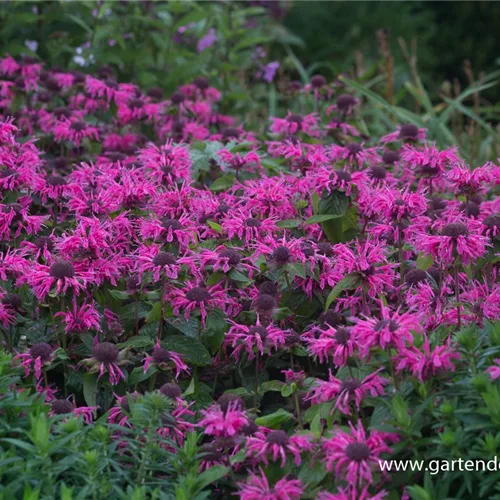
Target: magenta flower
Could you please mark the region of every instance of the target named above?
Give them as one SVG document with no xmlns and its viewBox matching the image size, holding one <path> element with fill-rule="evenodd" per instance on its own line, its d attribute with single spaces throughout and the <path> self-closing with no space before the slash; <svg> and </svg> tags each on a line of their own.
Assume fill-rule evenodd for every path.
<svg viewBox="0 0 500 500">
<path fill-rule="evenodd" d="M 173 367 L 176 373 L 175 377 L 177 380 L 182 371 L 188 373 L 191 372 L 189 368 L 184 362 L 181 356 L 176 353 L 163 348 L 161 346 L 159 339 L 157 339 L 152 355 L 145 357 L 143 369 L 145 374 L 152 365 L 157 367 L 161 370 L 169 370 Z"/>
<path fill-rule="evenodd" d="M 178 260 L 173 253 L 162 251 L 161 248 L 157 245 L 144 246 L 139 247 L 137 256 L 136 269 L 141 281 L 145 273 L 152 273 L 153 282 L 159 282 L 162 275 L 173 280 L 177 279 L 180 268 L 179 260 Z"/>
<path fill-rule="evenodd" d="M 350 424 L 350 433 L 339 430 L 335 432 L 333 436 L 325 441 L 323 447 L 326 457 L 327 470 L 334 470 L 338 478 L 344 478 L 352 486 L 360 486 L 364 483 L 373 484 L 373 478 L 372 471 L 380 472 L 379 459 L 383 453 L 392 453 L 388 443 L 397 440 L 396 436 L 376 431 L 367 434 L 360 420 L 356 427 Z"/>
<path fill-rule="evenodd" d="M 59 121 L 54 127 L 53 131 L 56 142 L 69 141 L 77 147 L 79 147 L 84 139 L 87 139 L 95 141 L 99 141 L 99 133 L 97 128 L 73 116 L 72 118 Z"/>
<path fill-rule="evenodd" d="M 69 415 L 82 416 L 86 424 L 91 424 L 93 420 L 94 413 L 98 408 L 97 406 L 93 407 L 78 407 L 68 399 L 55 399 L 51 404 L 51 409 L 49 413 L 50 416 Z"/>
<path fill-rule="evenodd" d="M 300 465 L 301 461 L 301 452 L 311 452 L 314 447 L 309 438 L 304 435 L 296 435 L 289 437 L 286 432 L 279 430 L 262 429 L 256 432 L 253 436 L 247 437 L 246 445 L 248 457 L 252 457 L 268 465 L 269 461 L 276 462 L 280 459 L 281 468 L 285 467 L 287 455 L 287 453 L 293 456 L 295 465 Z"/>
<path fill-rule="evenodd" d="M 34 293 L 39 300 L 42 300 L 52 291 L 58 295 L 65 294 L 70 288 L 77 295 L 87 287 L 87 285 L 93 281 L 93 276 L 91 272 L 81 270 L 80 266 L 75 267 L 71 262 L 62 259 L 54 261 L 49 267 L 48 265 L 36 264 L 20 282 L 27 282 L 32 288 Z"/>
<path fill-rule="evenodd" d="M 56 349 L 48 344 L 43 342 L 32 345 L 28 352 L 17 354 L 13 359 L 20 361 L 20 365 L 24 368 L 25 376 L 26 377 L 33 371 L 37 380 L 39 380 L 42 376 L 42 369 L 49 366 L 55 358 Z"/>
<path fill-rule="evenodd" d="M 273 117 L 270 118 L 272 122 L 270 129 L 273 134 L 293 135 L 302 132 L 313 137 L 319 136 L 318 128 L 318 117 L 314 113 L 302 116 L 303 115 L 292 114 L 289 110 L 285 119 Z"/>
<path fill-rule="evenodd" d="M 190 315 L 195 311 L 199 311 L 202 323 L 204 325 L 209 310 L 216 308 L 225 311 L 230 312 L 238 307 L 235 301 L 229 298 L 226 293 L 220 285 L 208 286 L 199 286 L 198 284 L 186 282 L 183 288 L 178 288 L 172 287 L 167 294 L 167 298 L 172 304 L 174 315 L 178 316 L 183 309 L 185 319 L 189 319 Z"/>
<path fill-rule="evenodd" d="M 349 403 L 353 402 L 358 412 L 361 406 L 362 400 L 369 395 L 375 397 L 385 394 L 384 386 L 389 383 L 388 379 L 378 376 L 378 374 L 383 368 L 380 369 L 361 380 L 353 377 L 342 380 L 335 378 L 330 372 L 328 381 L 317 381 L 317 385 L 313 388 L 308 398 L 315 404 L 336 400 L 333 412 L 337 407 L 344 415 L 350 415 L 352 410 Z"/>
<path fill-rule="evenodd" d="M 238 493 L 240 500 L 299 500 L 304 492 L 305 488 L 300 480 L 296 479 L 290 480 L 285 477 L 277 481 L 275 485 L 271 487 L 262 469 L 259 469 L 260 475 L 251 473 L 247 481 L 238 483 L 239 489 Z"/>
<path fill-rule="evenodd" d="M 225 337 L 224 342 L 224 347 L 232 349 L 231 356 L 238 361 L 242 351 L 247 352 L 249 360 L 253 360 L 257 351 L 262 355 L 268 350 L 273 350 L 277 351 L 285 346 L 289 333 L 271 324 L 263 327 L 258 321 L 255 326 L 248 326 L 236 323 L 230 320 L 231 327 Z"/>
<path fill-rule="evenodd" d="M 369 489 L 370 485 L 366 485 L 361 491 L 356 487 L 350 486 L 345 489 L 340 487 L 339 488 L 337 493 L 321 492 L 317 495 L 317 500 L 382 500 L 387 496 L 387 492 L 383 490 L 375 494 L 370 494 Z"/>
<path fill-rule="evenodd" d="M 413 143 L 418 141 L 425 142 L 426 138 L 426 128 L 419 128 L 416 126 L 411 124 L 407 124 L 398 127 L 396 131 L 386 135 L 381 138 L 380 141 L 382 144 L 386 144 L 398 141 L 403 141 Z"/>
<path fill-rule="evenodd" d="M 231 402 L 223 409 L 218 405 L 213 405 L 206 410 L 201 410 L 202 418 L 198 423 L 198 427 L 202 428 L 205 435 L 212 435 L 218 437 L 231 437 L 241 433 L 243 429 L 249 422 L 248 418 L 238 402 Z"/>
<path fill-rule="evenodd" d="M 361 357 L 366 358 L 368 357 L 372 348 L 380 348 L 384 350 L 391 348 L 401 349 L 405 347 L 405 342 L 411 345 L 413 342 L 413 333 L 421 333 L 422 329 L 420 315 L 407 312 L 401 314 L 397 311 L 391 312 L 390 309 L 382 305 L 380 312 L 381 318 L 374 318 L 356 319 L 356 324 L 353 328 L 352 332 L 355 336 L 358 342 Z"/>
<path fill-rule="evenodd" d="M 430 344 L 426 335 L 424 333 L 424 342 L 420 349 L 414 346 L 404 347 L 400 349 L 396 358 L 397 362 L 396 368 L 398 372 L 403 371 L 409 371 L 421 381 L 427 380 L 432 376 L 434 376 L 444 371 L 455 372 L 455 367 L 452 361 L 460 359 L 460 354 L 454 350 L 450 343 L 449 338 L 446 345 L 438 346 L 431 350 Z"/>
<path fill-rule="evenodd" d="M 260 240 L 266 236 L 275 234 L 278 230 L 276 223 L 276 218 L 263 217 L 262 219 L 254 216 L 251 212 L 239 209 L 229 211 L 222 221 L 221 226 L 230 239 L 237 237 L 247 242 L 255 240 Z"/>
<path fill-rule="evenodd" d="M 494 358 L 494 364 L 495 362 L 497 366 L 493 366 L 489 367 L 486 371 L 491 377 L 493 380 L 497 380 L 500 376 L 500 358 L 496 358 L 495 360 Z"/>
<path fill-rule="evenodd" d="M 100 326 L 101 317 L 94 304 L 90 303 L 85 303 L 80 306 L 77 303 L 76 298 L 73 298 L 72 309 L 67 311 L 62 311 L 55 314 L 54 317 L 62 317 L 65 324 L 65 330 L 66 334 L 87 332 L 87 331 L 92 330 L 101 331 L 101 324 Z"/>
<path fill-rule="evenodd" d="M 353 336 L 349 328 L 339 327 L 336 328 L 328 326 L 326 330 L 320 332 L 318 338 L 305 333 L 302 337 L 306 343 L 308 351 L 314 358 L 319 360 L 319 363 L 327 363 L 331 357 L 335 367 L 346 366 L 348 360 L 358 348 L 357 340 Z"/>
<path fill-rule="evenodd" d="M 491 245 L 487 237 L 481 235 L 481 223 L 473 220 L 464 218 L 448 223 L 438 220 L 433 226 L 439 233 L 435 235 L 421 234 L 417 234 L 415 244 L 417 249 L 431 255 L 445 265 L 450 265 L 454 263 L 456 258 L 459 256 L 464 265 L 481 257 L 486 251 L 486 247 Z"/>
<path fill-rule="evenodd" d="M 84 360 L 80 363 L 90 368 L 89 373 L 99 373 L 98 380 L 107 372 L 109 375 L 109 381 L 111 385 L 117 385 L 121 379 L 127 378 L 120 368 L 120 366 L 128 363 L 127 358 L 128 350 L 119 351 L 117 346 L 109 342 L 98 342 L 96 336 L 92 352 L 92 357 Z"/>
</svg>

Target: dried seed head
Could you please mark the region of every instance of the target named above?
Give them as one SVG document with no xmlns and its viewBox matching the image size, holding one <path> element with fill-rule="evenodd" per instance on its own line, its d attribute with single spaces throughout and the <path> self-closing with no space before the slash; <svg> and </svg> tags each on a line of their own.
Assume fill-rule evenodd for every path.
<svg viewBox="0 0 500 500">
<path fill-rule="evenodd" d="M 266 281 L 259 286 L 259 294 L 264 294 L 268 295 L 275 296 L 277 295 L 279 291 L 278 287 L 276 283 L 272 281 Z"/>
<path fill-rule="evenodd" d="M 255 304 L 256 309 L 258 313 L 265 314 L 270 314 L 275 309 L 276 305 L 276 301 L 274 297 L 270 295 L 266 294 L 262 294 L 256 299 Z"/>
</svg>

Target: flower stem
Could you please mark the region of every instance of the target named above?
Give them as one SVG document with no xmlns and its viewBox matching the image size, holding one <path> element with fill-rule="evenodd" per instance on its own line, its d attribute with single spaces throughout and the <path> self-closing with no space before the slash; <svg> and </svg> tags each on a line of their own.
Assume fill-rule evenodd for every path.
<svg viewBox="0 0 500 500">
<path fill-rule="evenodd" d="M 257 349 L 256 357 L 255 372 L 255 390 L 254 403 L 256 410 L 258 407 L 258 403 L 259 383 L 259 363 L 260 353 Z"/>
<path fill-rule="evenodd" d="M 461 326 L 461 306 L 460 302 L 459 279 L 459 267 L 457 262 L 455 262 L 454 269 L 455 292 L 455 296 L 457 305 L 456 304 L 457 312 L 457 330 L 460 330 Z"/>
</svg>

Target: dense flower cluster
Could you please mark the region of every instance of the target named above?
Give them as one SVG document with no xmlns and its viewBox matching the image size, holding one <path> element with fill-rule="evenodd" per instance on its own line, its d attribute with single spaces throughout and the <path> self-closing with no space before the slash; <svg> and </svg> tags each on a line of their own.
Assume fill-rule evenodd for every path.
<svg viewBox="0 0 500 500">
<path fill-rule="evenodd" d="M 423 130 L 406 123 L 380 139 L 366 137 L 356 126 L 358 100 L 339 84 L 316 77 L 298 92 L 313 100 L 316 111 L 270 118 L 267 136 L 256 136 L 235 118 L 221 113 L 222 94 L 202 75 L 167 97 L 157 89 L 146 91 L 133 84 L 117 82 L 108 71 L 96 76 L 47 69 L 27 57 L 19 62 L 8 56 L 0 59 L 0 278 L 0 320 L 4 343 L 55 414 L 83 415 L 86 422 L 105 412 L 109 421 L 126 428 L 134 391 L 157 390 L 172 402 L 174 411 L 158 430 L 166 446 L 181 445 L 192 430 L 202 433 L 202 470 L 220 464 L 231 467 L 240 480 L 236 486 L 242 499 L 297 499 L 314 488 L 319 498 L 383 498 L 387 480 L 378 468 L 378 459 L 391 456 L 402 435 L 378 429 L 372 414 L 377 401 L 419 389 L 430 395 L 437 384 L 449 382 L 464 361 L 455 332 L 472 325 L 481 327 L 500 318 L 499 252 L 500 222 L 500 167 L 491 163 L 475 168 L 464 163 L 454 148 L 438 150 Z M 296 471 L 320 463 L 333 478 L 325 482 Z M 79 392 L 83 378 L 95 384 L 95 401 Z M 498 358 L 483 370 L 494 379 L 499 378 Z M 280 391 L 281 410 L 267 397 Z"/>
</svg>

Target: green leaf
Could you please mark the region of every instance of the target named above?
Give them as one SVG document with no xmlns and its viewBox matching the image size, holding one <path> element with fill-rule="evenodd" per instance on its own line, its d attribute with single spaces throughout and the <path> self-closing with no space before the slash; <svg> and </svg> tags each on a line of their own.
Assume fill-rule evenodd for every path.
<svg viewBox="0 0 500 500">
<path fill-rule="evenodd" d="M 195 483 L 197 491 L 201 491 L 208 486 L 216 482 L 223 477 L 229 472 L 230 468 L 220 465 L 216 465 L 206 470 L 197 476 Z"/>
<path fill-rule="evenodd" d="M 209 187 L 210 191 L 215 192 L 224 191 L 228 189 L 233 186 L 235 177 L 231 174 L 229 174 L 224 176 L 220 177 L 213 182 Z"/>
<path fill-rule="evenodd" d="M 221 225 L 216 223 L 212 221 L 207 221 L 207 223 L 210 227 L 211 228 L 218 233 L 222 233 L 223 229 Z"/>
<path fill-rule="evenodd" d="M 211 364 L 212 360 L 210 354 L 203 344 L 196 338 L 185 337 L 178 335 L 172 335 L 161 343 L 162 347 L 174 352 L 181 354 L 187 361 L 196 366 L 205 366 Z"/>
<path fill-rule="evenodd" d="M 355 288 L 359 285 L 360 281 L 360 277 L 356 274 L 346 276 L 337 283 L 337 284 L 331 291 L 326 300 L 325 305 L 325 311 L 327 311 L 334 300 L 345 290 L 349 290 Z"/>
<path fill-rule="evenodd" d="M 316 224 L 328 221 L 329 220 L 336 219 L 343 216 L 342 215 L 342 214 L 337 215 L 333 214 L 326 214 L 322 215 L 315 215 L 307 219 L 305 223 L 307 225 Z"/>
<path fill-rule="evenodd" d="M 149 379 L 152 375 L 158 371 L 157 366 L 150 366 L 148 370 L 145 373 L 142 367 L 138 367 L 134 368 L 130 374 L 128 380 L 128 384 L 132 386 L 139 383 Z"/>
<path fill-rule="evenodd" d="M 300 223 L 300 221 L 296 219 L 287 219 L 285 220 L 277 221 L 276 226 L 282 229 L 290 229 L 299 227 Z"/>
<path fill-rule="evenodd" d="M 293 419 L 293 415 L 289 412 L 283 409 L 280 409 L 275 412 L 255 419 L 255 423 L 260 426 L 262 426 L 274 429 L 279 429 L 283 423 Z"/>
<path fill-rule="evenodd" d="M 263 394 L 267 392 L 281 392 L 281 390 L 284 384 L 283 382 L 277 380 L 273 380 L 271 381 L 267 381 L 261 384 L 259 391 L 260 394 Z"/>
<path fill-rule="evenodd" d="M 97 387 L 98 377 L 96 373 L 90 374 L 88 373 L 84 375 L 83 382 L 83 393 L 85 401 L 88 406 L 97 406 Z"/>
<path fill-rule="evenodd" d="M 428 254 L 424 254 L 422 253 L 418 255 L 416 262 L 416 268 L 420 270 L 425 270 L 429 269 L 432 265 L 434 261 L 432 255 Z"/>
<path fill-rule="evenodd" d="M 153 339 L 150 337 L 142 335 L 138 335 L 128 339 L 124 342 L 119 344 L 119 348 L 132 347 L 136 349 L 141 349 L 151 347 L 154 343 Z"/>
</svg>

